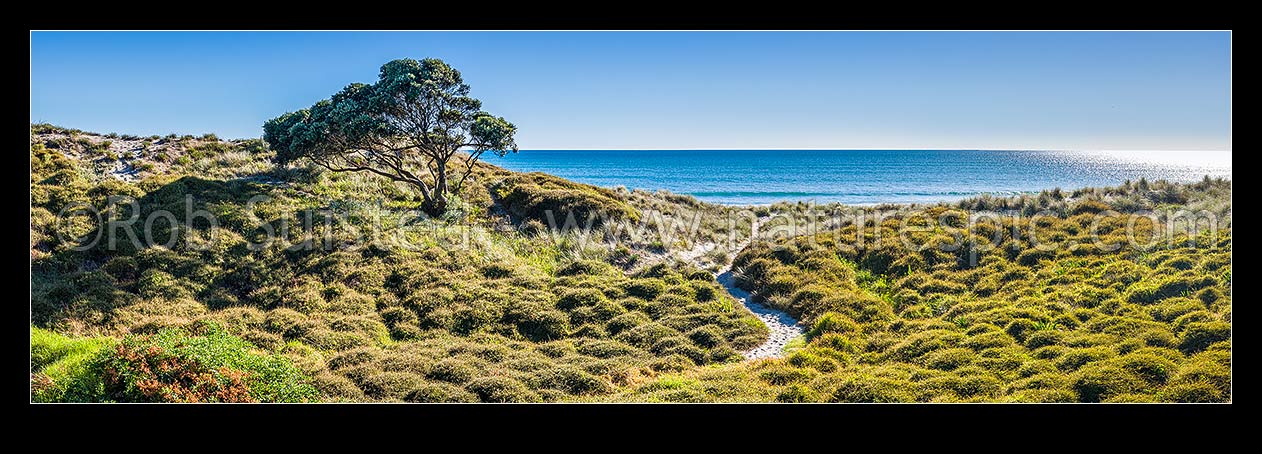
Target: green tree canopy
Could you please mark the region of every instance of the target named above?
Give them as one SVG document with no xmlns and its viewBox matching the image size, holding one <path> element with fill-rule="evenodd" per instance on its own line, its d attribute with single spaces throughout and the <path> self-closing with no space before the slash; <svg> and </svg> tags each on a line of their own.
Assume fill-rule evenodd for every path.
<svg viewBox="0 0 1262 454">
<path fill-rule="evenodd" d="M 353 83 L 328 99 L 319 101 L 309 108 L 285 114 L 264 123 L 264 138 L 275 152 L 275 161 L 282 165 L 304 158 L 334 172 L 368 172 L 416 187 L 424 197 L 423 210 L 432 216 L 445 212 L 449 193 L 458 192 L 479 158 L 488 151 L 501 156 L 518 150 L 514 138 L 516 128 L 512 123 L 481 110 L 481 102 L 469 96 L 470 87 L 464 83 L 460 72 L 438 59 L 398 59 L 381 66 L 378 82 L 371 84 Z"/>
</svg>

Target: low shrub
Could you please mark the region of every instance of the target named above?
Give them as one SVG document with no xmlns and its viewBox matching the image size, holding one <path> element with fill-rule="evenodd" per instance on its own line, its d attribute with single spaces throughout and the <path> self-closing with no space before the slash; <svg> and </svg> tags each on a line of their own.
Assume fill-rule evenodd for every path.
<svg viewBox="0 0 1262 454">
<path fill-rule="evenodd" d="M 882 377 L 864 374 L 857 374 L 841 380 L 832 387 L 830 401 L 834 402 L 869 403 L 884 403 L 911 402 L 916 399 L 907 391 L 912 388 L 909 383 Z"/>
<path fill-rule="evenodd" d="M 1185 354 L 1192 354 L 1204 350 L 1214 343 L 1226 341 L 1231 338 L 1231 324 L 1219 321 L 1209 321 L 1207 322 L 1199 322 L 1189 323 L 1180 337 L 1179 347 Z"/>
<path fill-rule="evenodd" d="M 103 351 L 108 351 L 114 343 L 112 339 L 101 337 L 73 338 L 31 326 L 31 400 L 37 402 L 88 402 L 100 400 L 104 395 L 103 385 L 95 367 L 97 359 Z"/>
<path fill-rule="evenodd" d="M 628 295 L 647 300 L 651 300 L 655 298 L 660 294 L 665 291 L 666 287 L 665 283 L 660 280 L 643 278 L 644 279 L 634 279 L 628 282 L 624 288 Z"/>
<path fill-rule="evenodd" d="M 834 312 L 827 312 L 816 318 L 815 322 L 807 333 L 808 338 L 815 338 L 823 335 L 827 333 L 852 334 L 856 333 L 860 330 L 858 324 L 847 316 Z"/>
<path fill-rule="evenodd" d="M 605 393 L 611 391 L 613 386 L 585 371 L 572 367 L 564 366 L 544 370 L 536 374 L 530 381 L 533 389 L 547 388 L 560 390 L 572 395 L 584 395 Z"/>
<path fill-rule="evenodd" d="M 631 328 L 650 322 L 651 318 L 643 312 L 637 310 L 633 310 L 618 315 L 612 318 L 606 323 L 606 327 L 610 334 L 614 335 Z M 626 307 L 626 303 L 636 301 L 643 301 L 636 299 L 623 300 L 623 306 Z"/>
<path fill-rule="evenodd" d="M 925 366 L 933 369 L 944 370 L 953 370 L 971 364 L 977 356 L 972 350 L 964 348 L 952 348 L 933 352 L 923 357 Z"/>
<path fill-rule="evenodd" d="M 561 228 L 571 216 L 578 226 L 603 224 L 607 219 L 639 219 L 640 212 L 619 199 L 616 193 L 607 189 L 568 181 L 554 176 L 540 173 L 526 173 L 512 175 L 500 182 L 494 190 L 501 204 L 511 213 L 525 220 L 534 220 Z"/>
<path fill-rule="evenodd" d="M 1147 382 L 1151 386 L 1159 386 L 1164 384 L 1175 372 L 1177 368 L 1176 364 L 1169 359 L 1149 353 L 1133 353 L 1122 357 L 1118 358 L 1118 365 L 1124 369 Z"/>
<path fill-rule="evenodd" d="M 552 340 L 564 338 L 569 332 L 569 317 L 564 312 L 553 310 L 547 310 L 534 313 L 529 315 L 517 325 L 518 331 L 526 338 L 536 342 Z"/>
<path fill-rule="evenodd" d="M 478 373 L 477 369 L 461 359 L 449 358 L 440 361 L 431 366 L 426 374 L 426 378 L 433 380 L 442 381 L 457 384 L 462 384 L 468 381 Z"/>
<path fill-rule="evenodd" d="M 1192 381 L 1190 382 L 1175 383 L 1166 387 L 1158 394 L 1158 398 L 1162 401 L 1167 402 L 1190 403 L 1203 403 L 1226 402 L 1227 400 L 1224 395 L 1216 386 L 1211 383 L 1198 381 Z"/>
<path fill-rule="evenodd" d="M 686 334 L 689 339 L 698 346 L 705 348 L 714 348 L 724 343 L 724 333 L 720 327 L 713 325 L 706 325 L 693 329 Z"/>
<path fill-rule="evenodd" d="M 509 403 L 514 402 L 536 402 L 542 400 L 522 382 L 507 377 L 497 376 L 485 376 L 473 380 L 465 388 L 473 393 L 483 402 Z"/>
<path fill-rule="evenodd" d="M 478 396 L 464 389 L 457 386 L 445 383 L 427 383 L 419 386 L 409 391 L 403 400 L 407 402 L 422 403 L 464 403 L 479 402 Z"/>
<path fill-rule="evenodd" d="M 1079 402 L 1099 402 L 1121 394 L 1140 392 L 1146 389 L 1144 382 L 1129 371 L 1117 366 L 1107 365 L 1099 365 L 1085 368 L 1077 372 L 1072 384 L 1072 388 L 1078 395 Z"/>
<path fill-rule="evenodd" d="M 175 328 L 163 330 L 153 335 L 127 336 L 115 347 L 100 357 L 95 365 L 103 382 L 103 398 L 117 401 L 140 402 L 290 402 L 314 400 L 319 393 L 288 359 L 281 356 L 255 353 L 253 346 L 213 325 L 203 325 L 199 334 Z"/>
<path fill-rule="evenodd" d="M 392 401 L 402 400 L 410 391 L 425 383 L 425 380 L 420 376 L 409 372 L 386 371 L 366 377 L 360 384 L 360 387 L 367 396 L 374 399 Z"/>
</svg>

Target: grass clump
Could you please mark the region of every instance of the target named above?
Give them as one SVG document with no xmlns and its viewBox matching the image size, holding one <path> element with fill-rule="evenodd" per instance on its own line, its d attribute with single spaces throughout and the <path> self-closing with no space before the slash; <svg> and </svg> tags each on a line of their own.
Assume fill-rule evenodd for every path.
<svg viewBox="0 0 1262 454">
<path fill-rule="evenodd" d="M 525 220 L 531 220 L 561 228 L 571 215 L 579 227 L 590 221 L 596 226 L 608 220 L 626 219 L 635 220 L 639 218 L 639 211 L 626 203 L 612 190 L 572 182 L 550 175 L 539 173 L 525 173 L 511 176 L 501 181 L 494 189 L 495 195 L 509 212 Z"/>
<path fill-rule="evenodd" d="M 194 331 L 173 328 L 146 335 L 130 335 L 115 343 L 107 340 L 73 340 L 45 332 L 32 335 L 33 357 L 38 357 L 41 363 L 51 357 L 58 357 L 40 369 L 34 392 L 38 401 L 117 402 L 301 402 L 316 399 L 319 394 L 308 378 L 285 357 L 258 351 L 254 346 L 212 325 L 200 325 Z"/>
</svg>

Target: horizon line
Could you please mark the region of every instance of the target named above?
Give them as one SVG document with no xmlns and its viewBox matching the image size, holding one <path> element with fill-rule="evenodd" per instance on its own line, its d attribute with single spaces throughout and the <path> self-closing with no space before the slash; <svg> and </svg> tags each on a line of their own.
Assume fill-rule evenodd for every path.
<svg viewBox="0 0 1262 454">
<path fill-rule="evenodd" d="M 1163 150 L 1147 149 L 1101 149 L 1083 148 L 1073 149 L 1023 148 L 1019 147 L 1009 148 L 907 148 L 895 147 L 873 148 L 847 147 L 767 147 L 757 148 L 715 147 L 665 148 L 522 148 L 518 150 L 549 151 L 748 151 L 889 151 L 990 151 L 1013 152 L 1124 152 L 1222 152 L 1232 153 L 1231 149 L 1167 149 Z M 48 125 L 65 129 L 79 129 L 47 121 L 38 121 L 31 119 L 29 125 Z M 103 132 L 79 130 L 88 134 L 104 136 L 109 134 L 134 135 L 145 137 L 162 134 L 153 134 L 145 136 L 114 131 L 104 133 Z M 259 137 L 220 137 L 224 141 L 263 139 Z M 198 136 L 198 133 L 167 133 L 170 134 Z M 218 134 L 211 132 L 202 134 Z"/>
<path fill-rule="evenodd" d="M 740 148 L 705 147 L 701 148 L 522 148 L 518 151 L 967 151 L 1040 152 L 1232 152 L 1232 150 L 1218 149 L 1091 149 L 1087 148 L 1077 149 L 1014 148 L 878 148 L 814 147 L 810 148 L 792 147 L 784 147 Z"/>
</svg>

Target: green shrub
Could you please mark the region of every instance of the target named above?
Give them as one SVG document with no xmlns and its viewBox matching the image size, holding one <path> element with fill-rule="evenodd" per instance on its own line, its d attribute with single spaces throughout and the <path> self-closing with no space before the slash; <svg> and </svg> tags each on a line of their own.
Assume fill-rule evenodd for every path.
<svg viewBox="0 0 1262 454">
<path fill-rule="evenodd" d="M 736 361 L 743 359 L 743 355 L 739 352 L 730 346 L 724 345 L 723 345 L 709 349 L 709 353 L 708 362 L 715 363 L 720 363 Z"/>
<path fill-rule="evenodd" d="M 844 353 L 829 349 L 816 346 L 811 346 L 804 349 L 796 349 L 789 354 L 787 358 L 788 363 L 796 367 L 813 368 L 821 372 L 830 373 L 839 369 L 840 363 L 848 361 L 848 356 Z"/>
<path fill-rule="evenodd" d="M 556 271 L 556 275 L 560 277 L 567 276 L 600 275 L 613 273 L 613 267 L 607 263 L 601 261 L 591 260 L 576 260 Z"/>
<path fill-rule="evenodd" d="M 615 335 L 632 328 L 651 322 L 651 319 L 644 313 L 636 311 L 632 311 L 617 316 L 609 320 L 605 326 L 610 334 Z"/>
<path fill-rule="evenodd" d="M 1025 337 L 1025 344 L 1028 349 L 1036 349 L 1040 347 L 1051 345 L 1055 345 L 1061 342 L 1065 336 L 1063 332 L 1052 330 L 1043 330 L 1039 331 L 1034 331 Z"/>
<path fill-rule="evenodd" d="M 1005 332 L 999 331 L 994 331 L 968 336 L 960 345 L 979 351 L 991 348 L 996 348 L 1009 346 L 1015 343 L 1012 337 Z"/>
<path fill-rule="evenodd" d="M 1200 289 L 1215 284 L 1213 278 L 1190 279 L 1180 276 L 1176 276 L 1155 280 L 1138 282 L 1131 286 L 1126 295 L 1126 300 L 1131 303 L 1144 304 L 1151 304 L 1168 298 L 1180 296 L 1188 292 Z"/>
<path fill-rule="evenodd" d="M 578 353 L 599 358 L 612 358 L 637 355 L 640 351 L 634 347 L 617 341 L 597 340 L 585 340 L 576 345 Z"/>
<path fill-rule="evenodd" d="M 1200 382 L 1213 384 L 1220 392 L 1225 393 L 1229 392 L 1231 388 L 1231 371 L 1228 366 L 1202 357 L 1204 353 L 1189 360 L 1182 365 L 1171 382 L 1176 383 L 1183 383 Z"/>
<path fill-rule="evenodd" d="M 780 363 L 776 363 L 759 372 L 757 377 L 770 384 L 780 386 L 798 383 L 806 383 L 820 374 L 812 368 L 804 368 L 792 366 Z"/>
<path fill-rule="evenodd" d="M 285 308 L 278 308 L 268 312 L 264 320 L 263 325 L 270 331 L 284 336 L 295 337 L 300 337 L 306 334 L 315 324 L 309 322 L 306 315 L 291 309 Z"/>
<path fill-rule="evenodd" d="M 848 317 L 844 315 L 834 312 L 827 312 L 818 317 L 812 327 L 807 333 L 808 338 L 815 338 L 828 333 L 851 334 L 857 333 L 859 329 L 858 324 Z"/>
<path fill-rule="evenodd" d="M 105 398 L 118 401 L 149 402 L 255 401 L 266 402 L 291 402 L 313 400 L 318 393 L 307 378 L 285 357 L 255 353 L 251 345 L 213 325 L 203 325 L 197 334 L 179 329 L 165 329 L 154 335 L 129 336 L 99 359 L 96 365 L 104 383 Z"/>
<path fill-rule="evenodd" d="M 1197 300 L 1207 305 L 1211 305 L 1225 298 L 1225 296 L 1223 292 L 1217 288 L 1210 287 L 1201 290 L 1196 295 Z"/>
<path fill-rule="evenodd" d="M 619 200 L 617 195 L 608 189 L 571 182 L 557 177 L 540 173 L 514 174 L 502 181 L 495 187 L 495 192 L 501 203 L 509 212 L 523 219 L 551 223 L 559 228 L 565 224 L 568 216 L 572 215 L 580 227 L 591 221 L 593 225 L 601 225 L 605 219 L 638 219 L 640 215 L 636 209 Z"/>
<path fill-rule="evenodd" d="M 942 330 L 931 330 L 913 334 L 890 348 L 888 352 L 889 357 L 904 362 L 912 362 L 924 355 L 939 349 L 954 347 L 962 338 L 960 334 Z"/>
<path fill-rule="evenodd" d="M 1004 383 L 995 377 L 987 375 L 967 375 L 954 385 L 953 391 L 958 395 L 964 398 L 984 397 L 989 398 L 995 397 L 1004 388 Z"/>
<path fill-rule="evenodd" d="M 836 384 L 831 394 L 830 402 L 877 403 L 911 402 L 915 399 L 906 391 L 911 388 L 908 383 L 881 377 L 863 374 L 859 374 L 848 377 Z"/>
<path fill-rule="evenodd" d="M 369 346 L 375 343 L 373 339 L 371 339 L 360 333 L 339 331 L 325 328 L 315 328 L 308 331 L 301 336 L 300 340 L 306 344 L 321 350 L 340 351 L 362 346 Z"/>
<path fill-rule="evenodd" d="M 1073 205 L 1074 206 L 1070 213 L 1074 215 L 1083 214 L 1092 214 L 1104 212 L 1112 209 L 1108 204 L 1095 200 L 1083 200 Z"/>
<path fill-rule="evenodd" d="M 517 328 L 523 336 L 533 341 L 539 342 L 564 338 L 569 333 L 569 316 L 562 312 L 553 310 L 549 310 L 531 314 L 525 319 L 518 323 Z"/>
<path fill-rule="evenodd" d="M 608 298 L 601 291 L 591 288 L 583 288 L 581 289 L 568 289 L 560 295 L 556 305 L 559 309 L 569 311 L 581 307 L 593 307 L 603 302 L 607 302 Z"/>
<path fill-rule="evenodd" d="M 1077 348 L 1067 350 L 1056 359 L 1056 366 L 1063 370 L 1075 370 L 1082 367 L 1087 364 L 1113 357 L 1115 354 L 1112 350 L 1104 347 L 1089 347 L 1087 348 Z"/>
<path fill-rule="evenodd" d="M 424 379 L 418 375 L 406 372 L 386 371 L 368 377 L 359 385 L 365 394 L 374 399 L 395 401 L 401 400 L 412 390 L 425 383 Z"/>
<path fill-rule="evenodd" d="M 724 334 L 721 328 L 714 325 L 706 325 L 693 329 L 686 334 L 691 341 L 701 347 L 706 348 L 713 348 L 724 343 Z"/>
<path fill-rule="evenodd" d="M 1164 388 L 1158 395 L 1160 400 L 1166 402 L 1197 403 L 1204 403 L 1223 402 L 1227 401 L 1222 392 L 1214 385 L 1208 382 L 1192 381 L 1191 382 L 1175 383 Z"/>
<path fill-rule="evenodd" d="M 1023 250 L 1017 257 L 1017 263 L 1026 266 L 1036 266 L 1040 260 L 1049 260 L 1055 257 L 1055 250 L 1042 250 L 1035 248 Z"/>
<path fill-rule="evenodd" d="M 665 283 L 656 279 L 635 279 L 630 281 L 626 284 L 625 289 L 628 295 L 648 300 L 652 300 L 665 291 L 666 287 Z"/>
<path fill-rule="evenodd" d="M 1191 354 L 1204 350 L 1212 344 L 1229 340 L 1231 336 L 1231 324 L 1224 322 L 1212 321 L 1210 322 L 1196 322 L 1188 324 L 1180 339 L 1179 347 L 1184 353 Z"/>
<path fill-rule="evenodd" d="M 1177 367 L 1174 362 L 1166 358 L 1149 353 L 1132 353 L 1118 359 L 1118 365 L 1142 379 L 1152 386 L 1158 386 L 1164 384 L 1174 374 Z"/>
<path fill-rule="evenodd" d="M 564 366 L 539 372 L 530 380 L 533 389 L 548 388 L 560 390 L 569 394 L 580 395 L 598 394 L 608 392 L 612 389 L 611 385 L 585 371 L 572 367 Z"/>
<path fill-rule="evenodd" d="M 692 363 L 697 365 L 704 364 L 708 361 L 709 355 L 703 350 L 695 345 L 687 344 L 678 344 L 657 351 L 658 355 L 675 356 L 682 356 L 688 358 Z"/>
<path fill-rule="evenodd" d="M 482 267 L 481 271 L 484 276 L 491 279 L 500 279 L 510 277 L 513 275 L 513 268 L 507 265 L 500 263 L 491 263 Z"/>
<path fill-rule="evenodd" d="M 586 323 L 574 329 L 571 334 L 574 337 L 582 337 L 598 339 L 602 339 L 608 337 L 607 331 L 600 325 L 590 323 Z"/>
<path fill-rule="evenodd" d="M 507 377 L 497 376 L 488 376 L 475 379 L 465 387 L 483 402 L 498 402 L 502 403 L 517 402 L 536 402 L 541 400 L 537 394 L 528 389 L 526 385 L 519 381 Z"/>
<path fill-rule="evenodd" d="M 813 346 L 829 349 L 841 353 L 854 353 L 858 351 L 857 345 L 850 337 L 835 333 L 827 333 L 815 339 L 812 343 Z"/>
<path fill-rule="evenodd" d="M 675 354 L 669 356 L 656 358 L 650 362 L 649 367 L 653 370 L 659 372 L 678 372 L 695 367 L 696 363 L 687 357 L 682 355 Z"/>
<path fill-rule="evenodd" d="M 381 317 L 386 326 L 392 328 L 400 324 L 416 325 L 419 320 L 414 312 L 408 309 L 401 307 L 389 307 L 379 312 Z"/>
<path fill-rule="evenodd" d="M 1018 342 L 1025 343 L 1027 339 L 1027 336 L 1032 334 L 1038 330 L 1038 324 L 1034 321 L 1022 318 L 1014 320 L 1006 325 L 1004 329 L 1005 332 L 1017 340 Z"/>
<path fill-rule="evenodd" d="M 678 331 L 663 325 L 657 322 L 650 322 L 625 331 L 616 336 L 618 340 L 637 347 L 644 348 L 650 347 L 662 339 L 680 335 Z"/>
<path fill-rule="evenodd" d="M 1015 392 L 1010 396 L 1011 401 L 1015 402 L 1038 403 L 1066 403 L 1077 402 L 1078 397 L 1074 391 L 1066 389 L 1028 389 Z"/>
<path fill-rule="evenodd" d="M 695 287 L 695 300 L 701 302 L 707 302 L 712 301 L 720 297 L 720 293 L 714 286 L 708 285 L 699 285 Z"/>
<path fill-rule="evenodd" d="M 935 351 L 924 356 L 924 364 L 929 368 L 941 370 L 953 370 L 971 364 L 977 356 L 972 350 L 964 348 L 953 348 Z"/>
<path fill-rule="evenodd" d="M 461 359 L 448 358 L 435 363 L 426 374 L 426 378 L 458 384 L 462 384 L 468 381 L 477 374 L 478 370 Z"/>
<path fill-rule="evenodd" d="M 365 394 L 353 381 L 346 377 L 336 374 L 328 372 L 324 372 L 314 376 L 312 380 L 313 386 L 319 390 L 323 395 L 335 400 L 359 401 L 365 399 Z"/>
<path fill-rule="evenodd" d="M 1148 403 L 1157 401 L 1157 397 L 1148 394 L 1132 393 L 1127 394 L 1122 394 L 1111 397 L 1103 401 L 1107 403 Z"/>
<path fill-rule="evenodd" d="M 442 383 L 430 383 L 421 385 L 412 390 L 405 396 L 404 401 L 408 402 L 425 403 L 462 403 L 479 402 L 478 396 L 462 388 L 450 384 Z"/>
<path fill-rule="evenodd" d="M 94 367 L 97 359 L 103 351 L 108 351 L 113 344 L 113 339 L 101 337 L 72 338 L 31 326 L 31 355 L 32 391 L 31 400 L 37 402 L 77 401 L 82 402 L 101 400 L 104 393 L 103 384 Z"/>
<path fill-rule="evenodd" d="M 571 353 L 577 353 L 577 350 L 572 342 L 564 340 L 558 340 L 560 341 L 555 341 L 538 344 L 536 348 L 540 353 L 553 358 L 559 358 Z"/>
<path fill-rule="evenodd" d="M 816 402 L 820 400 L 818 394 L 814 390 L 807 386 L 799 384 L 793 384 L 776 396 L 777 402 L 792 403 Z"/>
<path fill-rule="evenodd" d="M 1141 392 L 1145 389 L 1143 380 L 1123 368 L 1109 365 L 1100 365 L 1084 368 L 1076 373 L 1072 386 L 1073 390 L 1077 393 L 1080 402 L 1100 402 L 1111 397 L 1123 394 Z"/>
</svg>

